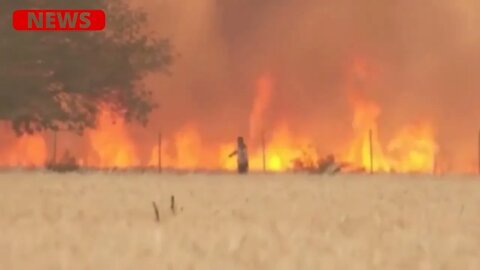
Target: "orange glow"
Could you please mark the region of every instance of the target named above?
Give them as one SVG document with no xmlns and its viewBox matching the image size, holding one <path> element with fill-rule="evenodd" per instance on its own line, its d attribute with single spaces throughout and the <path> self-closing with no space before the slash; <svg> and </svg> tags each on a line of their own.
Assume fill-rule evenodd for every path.
<svg viewBox="0 0 480 270">
<path fill-rule="evenodd" d="M 386 149 L 379 139 L 378 133 L 377 120 L 381 112 L 380 107 L 372 101 L 367 99 L 365 93 L 367 89 L 362 88 L 368 85 L 369 80 L 373 79 L 369 74 L 369 67 L 363 59 L 356 59 L 353 65 L 349 90 L 350 103 L 353 108 L 353 128 L 354 136 L 348 147 L 344 156 L 345 160 L 356 165 L 369 169 L 371 165 L 371 147 L 373 155 L 373 171 L 421 172 L 432 172 L 437 148 L 435 140 L 433 127 L 428 122 L 402 128 L 386 145 Z"/>
<path fill-rule="evenodd" d="M 273 83 L 270 75 L 265 75 L 258 80 L 257 83 L 253 105 L 249 120 L 250 136 L 250 140 L 254 140 L 259 139 L 263 132 L 264 126 L 264 122 L 265 112 L 267 111 L 273 91 Z"/>
<path fill-rule="evenodd" d="M 198 130 L 194 124 L 185 125 L 185 126 L 176 132 L 169 138 L 162 138 L 162 167 L 181 169 L 209 169 L 218 168 L 220 163 L 214 158 L 218 155 L 212 155 L 212 151 L 209 151 L 202 142 L 202 139 Z M 152 149 L 149 162 L 148 161 L 149 166 L 155 167 L 159 165 L 159 154 L 158 143 Z"/>
<path fill-rule="evenodd" d="M 236 149 L 236 144 L 234 143 L 228 143 L 220 146 L 219 151 L 219 156 L 218 161 L 222 169 L 230 171 L 236 170 L 236 159 L 234 158 L 228 158 L 229 154 Z"/>
<path fill-rule="evenodd" d="M 354 136 L 350 144 L 346 157 L 347 161 L 363 168 L 370 168 L 370 147 L 372 146 L 374 153 L 374 158 L 373 169 L 377 171 L 380 170 L 390 170 L 389 162 L 385 156 L 378 138 L 378 131 L 376 123 L 376 120 L 380 113 L 380 109 L 374 103 L 361 100 L 355 100 L 351 103 L 354 107 L 353 128 Z M 371 146 L 370 143 L 370 135 L 371 137 Z"/>
<path fill-rule="evenodd" d="M 34 166 L 42 166 L 46 164 L 47 158 L 47 146 L 44 138 L 40 135 L 25 135 L 15 140 L 15 144 L 9 147 L 6 155 L 3 154 L 2 163 L 11 166 L 27 166 L 25 167 Z"/>
<path fill-rule="evenodd" d="M 310 140 L 306 138 L 292 133 L 286 124 L 282 124 L 273 130 L 271 139 L 265 144 L 265 166 L 268 171 L 281 172 L 293 168 L 293 162 L 297 159 L 316 159 L 317 153 L 311 148 L 312 144 Z M 262 171 L 263 169 L 264 160 L 263 147 L 260 145 L 253 149 L 249 149 L 250 163 L 250 168 L 255 171 Z M 221 158 L 222 168 L 226 170 L 234 170 L 236 167 L 236 160 L 233 158 L 229 159 Z M 236 146 L 233 142 L 220 147 L 220 156 L 225 157 L 233 151 Z"/>
<path fill-rule="evenodd" d="M 347 101 L 352 110 L 352 129 L 345 132 L 353 132 L 349 140 L 344 142 L 345 148 L 336 149 L 332 146 L 331 152 L 336 154 L 336 160 L 348 162 L 356 167 L 370 169 L 370 146 L 374 155 L 373 170 L 378 171 L 421 172 L 432 172 L 438 148 L 435 139 L 435 129 L 428 121 L 418 122 L 401 128 L 389 139 L 382 141 L 380 137 L 381 129 L 378 125 L 378 119 L 382 112 L 382 107 L 367 95 L 379 73 L 364 59 L 356 58 L 350 67 L 346 81 L 348 97 Z M 249 125 L 246 137 L 250 159 L 250 168 L 254 171 L 263 171 L 264 165 L 268 171 L 280 172 L 295 169 L 299 163 L 301 167 L 312 167 L 328 153 L 318 153 L 316 149 L 321 144 L 328 144 L 328 142 L 317 141 L 315 137 L 300 130 L 294 130 L 284 121 L 270 123 L 266 128 L 266 116 L 270 107 L 271 100 L 275 93 L 273 77 L 268 74 L 259 77 L 256 82 L 251 111 L 246 117 Z M 85 164 L 100 168 L 125 168 L 141 166 L 158 167 L 159 153 L 158 144 L 144 145 L 143 142 L 134 141 L 124 120 L 119 117 L 115 118 L 111 111 L 103 107 L 97 119 L 97 129 L 86 131 L 87 149 L 85 156 L 77 157 L 80 165 Z M 207 144 L 203 138 L 199 127 L 192 115 L 192 120 L 179 129 L 164 136 L 162 140 L 162 166 L 166 168 L 189 169 L 213 169 L 236 170 L 236 158 L 227 157 L 236 147 L 235 138 Z M 6 143 L 0 158 L 0 164 L 6 166 L 41 166 L 46 162 L 48 150 L 43 135 L 35 135 L 9 139 L 12 143 Z M 150 155 L 141 159 L 139 145 Z M 70 144 L 67 148 L 75 154 L 75 144 Z M 156 132 L 152 132 L 152 137 L 157 137 Z"/>
<path fill-rule="evenodd" d="M 272 138 L 266 145 L 265 149 L 266 155 L 266 166 L 267 170 L 280 172 L 293 168 L 293 162 L 295 159 L 302 158 L 307 151 L 307 156 L 315 158 L 317 154 L 312 148 L 313 144 L 310 139 L 292 133 L 286 124 L 282 124 L 278 128 L 274 129 Z M 263 168 L 263 156 L 262 151 L 258 150 L 252 157 L 252 169 L 259 169 Z"/>
<path fill-rule="evenodd" d="M 169 141 L 163 139 L 162 144 L 162 157 L 161 163 L 162 161 L 162 167 L 175 167 L 175 160 L 169 155 L 167 155 L 165 149 L 169 149 Z M 148 162 L 148 166 L 151 167 L 158 167 L 159 165 L 159 147 L 157 143 L 152 149 L 151 151 L 150 158 Z"/>
<path fill-rule="evenodd" d="M 385 149 L 379 139 L 377 126 L 375 121 L 380 111 L 374 103 L 368 102 L 358 102 L 355 109 L 353 126 L 354 134 L 354 138 L 350 143 L 347 152 L 345 156 L 345 160 L 358 166 L 369 169 L 370 167 L 370 147 L 372 144 L 373 156 L 373 167 L 374 171 L 420 172 L 430 172 L 433 170 L 435 157 L 438 148 L 435 141 L 434 131 L 431 125 L 427 123 L 422 123 L 402 128 L 386 145 Z M 372 136 L 370 141 L 370 131 Z"/>
<path fill-rule="evenodd" d="M 401 172 L 418 172 L 433 171 L 435 164 L 435 158 L 438 148 L 435 142 L 433 129 L 429 124 L 421 123 L 421 124 L 410 126 L 403 129 L 389 142 L 387 149 L 392 156 L 392 167 Z"/>
<path fill-rule="evenodd" d="M 181 169 L 195 169 L 201 167 L 202 149 L 202 141 L 198 131 L 194 126 L 186 126 L 181 130 L 177 132 L 174 136 L 175 140 L 176 158 L 175 167 Z M 205 164 L 207 160 L 204 160 Z"/>
<path fill-rule="evenodd" d="M 15 151 L 12 151 L 10 158 L 15 157 L 8 162 L 11 164 L 19 163 L 23 166 L 40 166 L 44 165 L 47 159 L 47 146 L 45 140 L 42 135 L 36 134 L 38 135 L 27 135 L 23 136 L 19 139 L 14 147 Z"/>
<path fill-rule="evenodd" d="M 116 116 L 106 108 L 103 108 L 100 112 L 97 119 L 97 129 L 88 131 L 87 133 L 87 137 L 90 143 L 94 162 L 94 167 L 105 168 L 109 168 L 113 167 L 120 168 L 124 168 L 141 165 L 136 154 L 135 144 L 129 136 L 125 121 L 120 117 Z"/>
<path fill-rule="evenodd" d="M 45 139 L 41 134 L 29 135 L 25 135 L 18 137 L 11 131 L 9 129 L 8 124 L 3 125 L 3 128 L 1 138 L 3 142 L 8 142 L 2 148 L 2 152 L 0 155 L 0 163 L 2 166 L 13 167 L 17 166 L 28 167 L 36 167 L 45 165 L 48 157 L 48 151 Z"/>
</svg>

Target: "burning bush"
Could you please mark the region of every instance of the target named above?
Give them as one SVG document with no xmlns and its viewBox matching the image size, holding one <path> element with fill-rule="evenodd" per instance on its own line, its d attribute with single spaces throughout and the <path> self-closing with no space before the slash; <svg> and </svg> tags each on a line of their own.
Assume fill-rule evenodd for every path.
<svg viewBox="0 0 480 270">
<path fill-rule="evenodd" d="M 320 174 L 336 174 L 341 172 L 348 173 L 364 173 L 366 169 L 356 167 L 349 163 L 336 161 L 335 156 L 333 155 L 329 155 L 324 158 L 319 160 L 313 161 L 312 159 L 298 158 L 293 161 L 293 167 L 294 171 L 299 172 L 306 172 Z"/>
</svg>

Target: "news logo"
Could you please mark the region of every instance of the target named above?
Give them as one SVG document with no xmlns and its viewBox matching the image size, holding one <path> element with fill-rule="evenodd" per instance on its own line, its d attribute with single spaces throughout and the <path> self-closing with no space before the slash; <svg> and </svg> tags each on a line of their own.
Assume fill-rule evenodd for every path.
<svg viewBox="0 0 480 270">
<path fill-rule="evenodd" d="M 104 10 L 18 10 L 13 13 L 12 19 L 13 29 L 20 31 L 99 31 L 104 30 L 106 18 Z"/>
</svg>

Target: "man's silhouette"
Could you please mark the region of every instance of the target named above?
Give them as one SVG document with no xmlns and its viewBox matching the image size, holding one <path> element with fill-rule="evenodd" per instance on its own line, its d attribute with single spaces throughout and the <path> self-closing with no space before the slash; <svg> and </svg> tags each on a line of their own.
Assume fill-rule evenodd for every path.
<svg viewBox="0 0 480 270">
<path fill-rule="evenodd" d="M 238 137 L 237 140 L 237 149 L 228 156 L 230 157 L 237 156 L 237 169 L 239 174 L 244 174 L 248 173 L 249 167 L 249 165 L 247 147 L 244 141 L 243 137 Z"/>
</svg>

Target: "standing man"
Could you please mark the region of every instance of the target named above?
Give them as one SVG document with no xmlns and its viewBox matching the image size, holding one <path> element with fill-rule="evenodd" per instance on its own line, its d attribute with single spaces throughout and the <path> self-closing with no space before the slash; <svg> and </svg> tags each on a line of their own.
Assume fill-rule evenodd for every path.
<svg viewBox="0 0 480 270">
<path fill-rule="evenodd" d="M 243 137 L 238 137 L 237 140 L 237 149 L 228 156 L 230 157 L 237 156 L 237 165 L 238 173 L 240 174 L 244 174 L 248 173 L 249 167 L 249 165 L 247 147 L 244 141 Z"/>
</svg>

